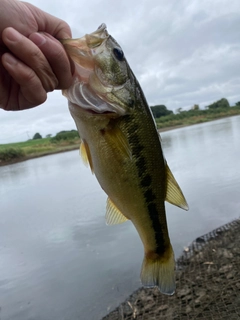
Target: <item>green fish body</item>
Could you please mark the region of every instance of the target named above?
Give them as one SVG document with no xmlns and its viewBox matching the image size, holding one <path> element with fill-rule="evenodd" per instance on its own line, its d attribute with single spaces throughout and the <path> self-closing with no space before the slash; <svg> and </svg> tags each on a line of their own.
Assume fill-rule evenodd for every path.
<svg viewBox="0 0 240 320">
<path fill-rule="evenodd" d="M 74 62 L 76 67 L 75 81 L 71 87 L 62 93 L 69 99 L 69 108 L 78 129 L 82 142 L 80 149 L 83 160 L 90 165 L 102 188 L 108 194 L 106 217 L 107 224 L 114 224 L 121 223 L 129 219 L 135 226 L 143 243 L 145 255 L 142 266 L 141 279 L 144 286 L 158 286 L 161 292 L 167 294 L 173 294 L 175 290 L 174 264 L 174 256 L 168 233 L 165 209 L 165 200 L 187 210 L 188 208 L 186 201 L 164 158 L 159 135 L 149 107 L 139 84 L 128 64 L 118 43 L 107 33 L 106 27 L 103 23 L 95 32 L 79 39 L 62 41 L 67 52 Z"/>
</svg>

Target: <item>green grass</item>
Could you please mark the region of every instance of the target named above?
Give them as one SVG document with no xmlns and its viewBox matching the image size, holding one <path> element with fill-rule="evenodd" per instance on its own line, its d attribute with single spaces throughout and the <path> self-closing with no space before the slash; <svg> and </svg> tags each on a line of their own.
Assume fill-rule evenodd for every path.
<svg viewBox="0 0 240 320">
<path fill-rule="evenodd" d="M 20 142 L 7 144 L 0 144 L 0 165 L 1 165 L 35 157 L 38 157 L 43 155 L 66 151 L 76 149 L 79 147 L 80 142 L 80 138 L 77 138 L 69 140 L 61 140 L 56 142 L 52 142 L 51 138 L 41 138 L 43 139 L 29 140 L 24 142 Z"/>
<path fill-rule="evenodd" d="M 20 142 L 5 144 L 0 144 L 0 150 L 5 148 L 6 146 L 14 148 L 21 148 L 30 147 L 38 145 L 39 146 L 47 144 L 49 144 L 51 138 L 42 138 L 44 139 L 29 140 L 24 142 Z"/>
<path fill-rule="evenodd" d="M 1 149 L 0 152 L 0 161 L 6 162 L 15 160 L 16 159 L 20 159 L 24 158 L 25 154 L 24 154 L 23 150 L 22 150 L 18 148 L 14 148 L 8 147 L 10 148 Z"/>
</svg>

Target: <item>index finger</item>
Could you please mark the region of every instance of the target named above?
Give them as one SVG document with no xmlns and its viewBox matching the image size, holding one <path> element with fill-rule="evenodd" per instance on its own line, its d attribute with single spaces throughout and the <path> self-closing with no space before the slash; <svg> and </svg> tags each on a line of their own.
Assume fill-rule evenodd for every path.
<svg viewBox="0 0 240 320">
<path fill-rule="evenodd" d="M 9 27 L 4 30 L 2 34 L 2 37 L 5 44 L 14 55 L 20 60 L 34 71 L 41 81 L 44 89 L 48 92 L 54 90 L 58 85 L 58 80 L 55 75 L 48 61 L 40 49 L 29 39 L 25 37 L 18 32 L 14 28 Z"/>
<path fill-rule="evenodd" d="M 44 55 L 47 59 L 52 69 L 58 80 L 58 84 L 57 89 L 64 89 L 68 88 L 71 84 L 73 79 L 72 75 L 74 71 L 74 65 L 72 66 L 70 61 L 61 43 L 50 35 L 45 33 L 43 34 L 38 33 L 34 33 L 29 36 L 29 39 L 35 43 L 41 50 Z M 44 38 L 47 41 L 43 41 Z"/>
</svg>

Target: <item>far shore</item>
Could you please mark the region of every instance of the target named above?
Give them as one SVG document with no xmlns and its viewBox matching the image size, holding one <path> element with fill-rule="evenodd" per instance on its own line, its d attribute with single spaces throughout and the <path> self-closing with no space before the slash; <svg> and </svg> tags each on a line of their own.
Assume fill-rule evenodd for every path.
<svg viewBox="0 0 240 320">
<path fill-rule="evenodd" d="M 0 159 L 0 166 L 4 166 L 9 165 L 28 160 L 45 156 L 61 153 L 71 151 L 76 150 L 79 148 L 79 144 L 75 144 L 73 145 L 67 145 L 60 148 L 62 149 L 55 149 L 48 151 L 40 153 L 36 153 L 28 155 L 25 156 L 21 158 L 17 158 L 10 161 L 1 161 Z M 158 131 L 160 133 L 172 130 L 181 128 L 195 125 L 207 122 L 217 121 L 215 120 L 223 119 L 223 117 L 219 118 L 215 119 L 212 120 L 199 123 L 187 124 L 185 124 L 173 126 L 163 128 L 159 128 Z M 230 115 L 228 116 L 224 117 L 225 118 L 230 117 Z M 231 115 L 232 116 L 237 116 L 235 115 Z"/>
<path fill-rule="evenodd" d="M 187 125 L 180 125 L 168 127 L 163 128 L 159 128 L 158 131 L 160 133 L 173 130 L 176 129 L 177 129 L 181 128 L 196 125 L 194 124 L 189 124 Z"/>
<path fill-rule="evenodd" d="M 62 150 L 54 150 L 47 152 L 36 154 L 32 154 L 25 156 L 21 158 L 14 159 L 10 161 L 0 161 L 0 166 L 4 166 L 13 164 L 41 157 L 45 156 L 52 155 L 65 152 L 71 151 L 79 149 L 79 145 L 75 145 L 71 146 L 65 146 L 67 147 L 60 149 Z M 188 125 L 178 125 L 180 126 L 175 126 L 158 129 L 158 132 L 163 132 L 172 130 L 183 127 L 190 126 Z"/>
<path fill-rule="evenodd" d="M 0 166 L 4 166 L 13 164 L 29 160 L 42 157 L 45 156 L 52 155 L 65 152 L 71 151 L 79 149 L 79 146 L 73 145 L 75 146 L 70 146 L 60 150 L 51 151 L 38 154 L 34 154 L 26 156 L 22 158 L 15 159 L 11 161 L 5 161 L 7 162 L 1 161 L 0 162 Z"/>
<path fill-rule="evenodd" d="M 186 127 L 187 127 L 204 123 L 209 122 L 217 121 L 218 120 L 227 118 L 232 117 L 239 116 L 240 114 L 228 114 L 230 115 L 225 114 L 227 115 L 217 117 L 213 119 L 210 120 L 206 120 L 192 123 L 177 125 L 171 126 L 160 128 L 158 128 L 158 132 L 162 132 L 169 131 L 175 129 Z"/>
</svg>

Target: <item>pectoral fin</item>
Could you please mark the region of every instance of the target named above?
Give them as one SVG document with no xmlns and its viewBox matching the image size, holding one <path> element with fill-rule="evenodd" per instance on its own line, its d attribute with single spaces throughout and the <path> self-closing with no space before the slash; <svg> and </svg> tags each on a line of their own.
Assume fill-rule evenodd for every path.
<svg viewBox="0 0 240 320">
<path fill-rule="evenodd" d="M 179 207 L 185 210 L 189 210 L 188 205 L 184 196 L 180 188 L 171 171 L 167 164 L 167 162 L 165 166 L 166 170 L 167 188 L 166 192 L 166 196 L 165 200 L 170 203 Z"/>
<path fill-rule="evenodd" d="M 132 154 L 130 146 L 126 137 L 117 125 L 116 125 L 112 128 L 107 129 L 104 133 L 105 138 L 108 142 L 113 148 L 114 151 L 114 149 L 123 156 L 127 158 L 132 158 Z"/>
<path fill-rule="evenodd" d="M 89 148 L 89 147 L 86 141 L 82 140 L 80 146 L 80 154 L 84 164 L 87 166 L 89 165 L 91 169 L 92 173 L 94 173 L 92 161 L 91 154 Z"/>
<path fill-rule="evenodd" d="M 119 224 L 124 222 L 128 220 L 119 210 L 108 197 L 107 201 L 107 205 L 105 218 L 106 220 L 106 224 L 109 225 Z"/>
</svg>

